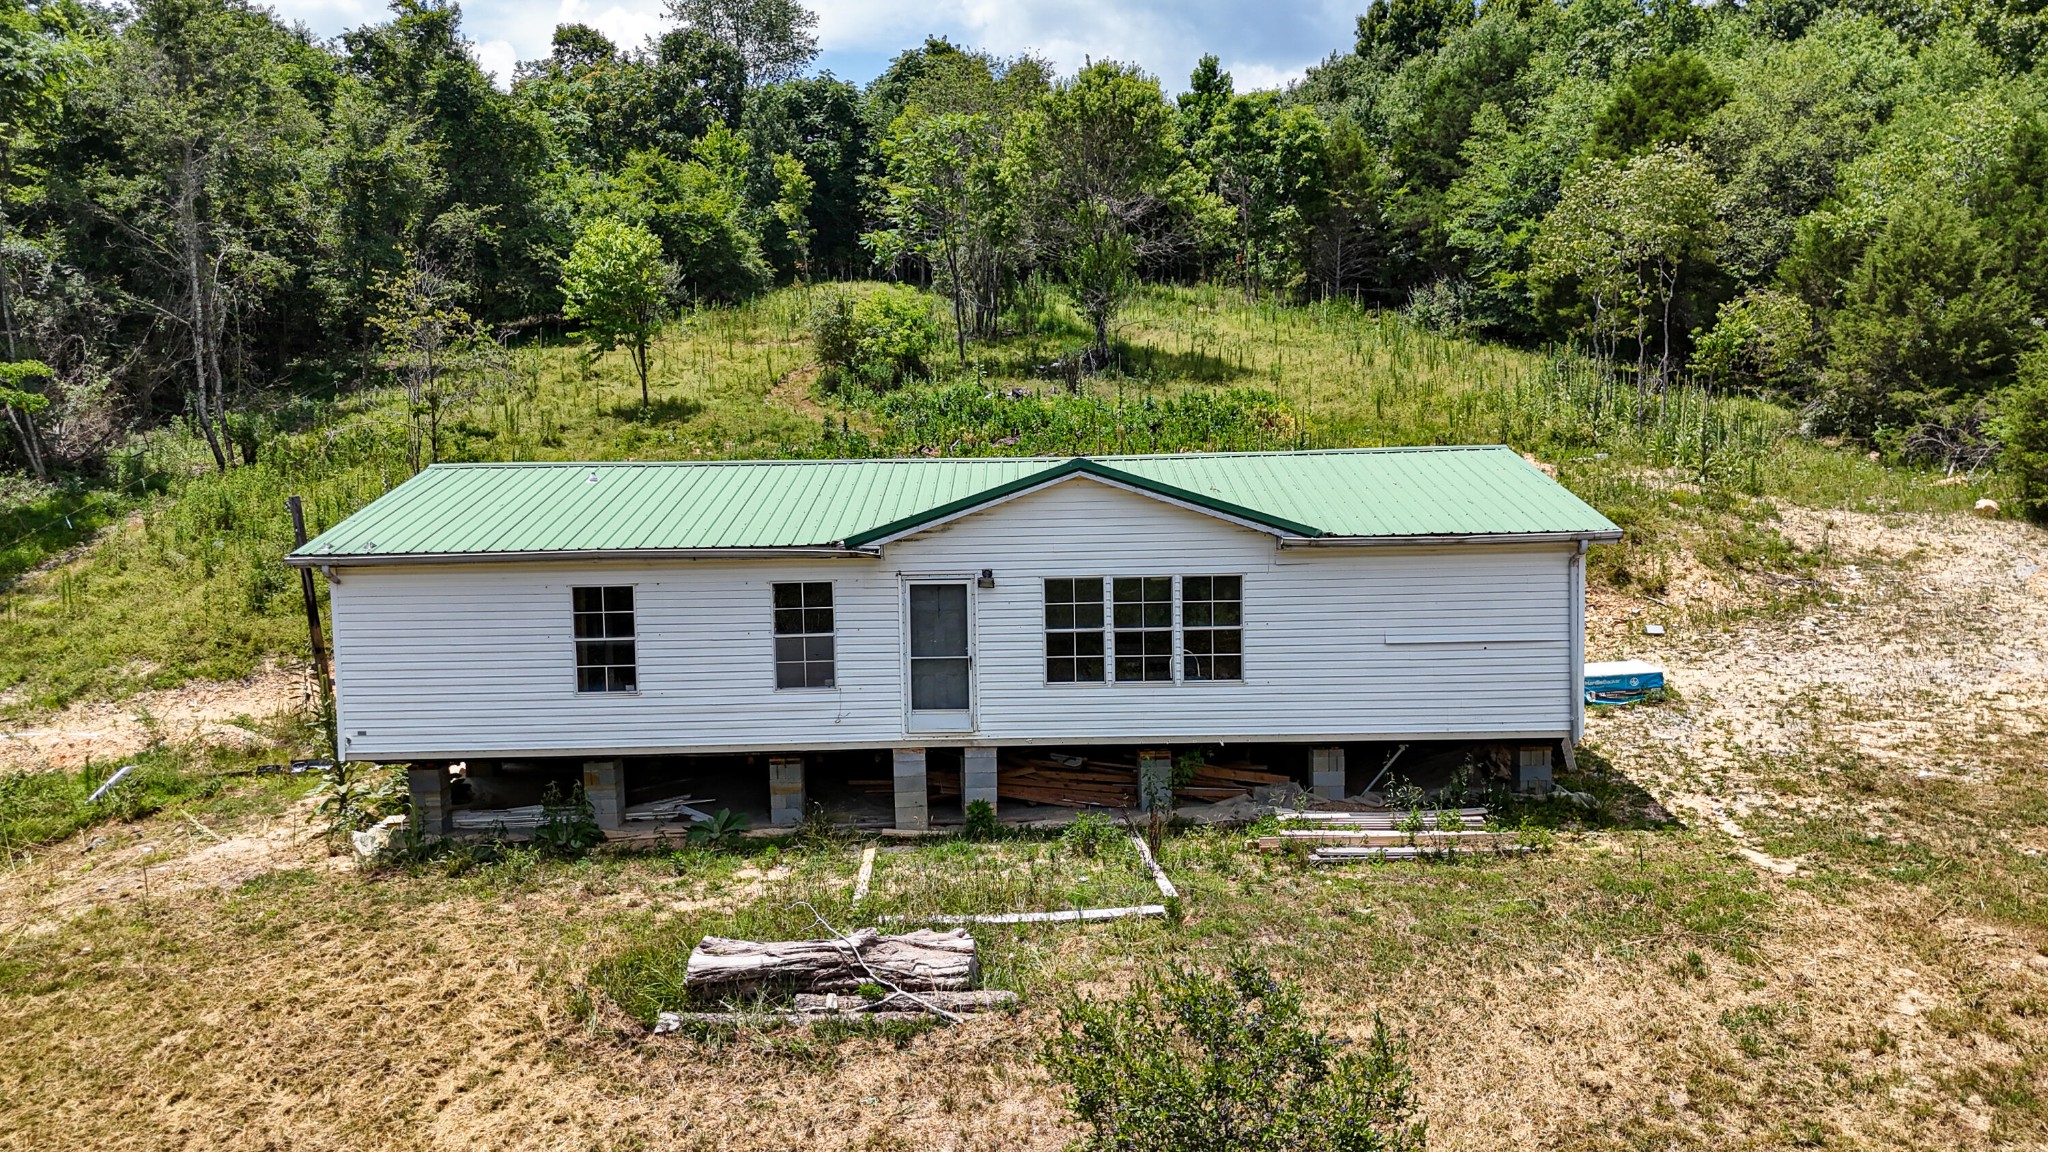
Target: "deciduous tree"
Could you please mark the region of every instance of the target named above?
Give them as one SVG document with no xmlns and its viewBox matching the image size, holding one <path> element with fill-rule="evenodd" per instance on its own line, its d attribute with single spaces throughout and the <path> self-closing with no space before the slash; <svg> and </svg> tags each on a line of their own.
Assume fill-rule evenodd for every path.
<svg viewBox="0 0 2048 1152">
<path fill-rule="evenodd" d="M 674 283 L 674 271 L 663 261 L 661 241 L 643 226 L 621 220 L 601 218 L 584 228 L 563 268 L 565 315 L 581 324 L 585 333 L 601 348 L 626 347 L 638 372 L 645 407 L 651 403 L 648 380 L 650 344 L 668 314 L 668 295 Z"/>
<path fill-rule="evenodd" d="M 1112 358 L 1111 332 L 1141 268 L 1187 246 L 1202 195 L 1200 181 L 1179 142 L 1173 110 L 1166 104 L 1156 80 L 1131 66 L 1107 61 L 1095 63 L 1052 89 L 1033 112 L 1020 119 L 1021 139 L 1015 155 L 1015 179 L 1024 191 L 1037 252 L 1058 267 L 1094 334 L 1089 360 L 1100 368 Z"/>
<path fill-rule="evenodd" d="M 817 53 L 816 15 L 797 0 L 667 0 L 667 11 L 683 28 L 702 32 L 734 50 L 745 63 L 747 84 L 759 85 L 792 78 L 808 65 Z"/>
</svg>

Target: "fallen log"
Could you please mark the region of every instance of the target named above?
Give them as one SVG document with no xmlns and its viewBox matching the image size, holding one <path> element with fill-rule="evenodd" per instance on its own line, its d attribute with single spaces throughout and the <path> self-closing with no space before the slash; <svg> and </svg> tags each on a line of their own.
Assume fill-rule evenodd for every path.
<svg viewBox="0 0 2048 1152">
<path fill-rule="evenodd" d="M 919 930 L 896 936 L 884 936 L 874 929 L 865 927 L 838 939 L 760 942 L 705 936 L 691 954 L 686 965 L 686 986 L 694 993 L 735 993 L 771 986 L 800 988 L 817 992 L 850 991 L 864 984 L 880 983 L 911 991 L 963 991 L 970 988 L 979 974 L 974 939 L 963 930 L 943 931 Z"/>
</svg>

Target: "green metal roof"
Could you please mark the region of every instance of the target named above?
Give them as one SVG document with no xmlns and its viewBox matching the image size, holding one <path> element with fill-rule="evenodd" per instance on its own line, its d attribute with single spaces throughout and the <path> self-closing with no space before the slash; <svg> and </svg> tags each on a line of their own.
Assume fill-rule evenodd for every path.
<svg viewBox="0 0 2048 1152">
<path fill-rule="evenodd" d="M 291 556 L 299 564 L 394 562 L 424 559 L 479 559 L 598 553 L 627 555 L 785 549 L 840 552 L 862 549 L 988 502 L 1078 473 L 1129 486 L 1265 528 L 1280 536 L 1324 541 L 1508 537 L 1619 538 L 1615 525 L 1505 446 L 1047 458 L 941 458 L 623 463 L 448 464 L 431 466 L 297 550 Z"/>
</svg>

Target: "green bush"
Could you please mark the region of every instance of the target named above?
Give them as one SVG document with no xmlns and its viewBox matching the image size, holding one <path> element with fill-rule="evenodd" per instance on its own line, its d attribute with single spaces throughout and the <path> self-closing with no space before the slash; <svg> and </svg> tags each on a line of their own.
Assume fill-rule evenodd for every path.
<svg viewBox="0 0 2048 1152">
<path fill-rule="evenodd" d="M 2048 350 L 2033 352 L 2022 364 L 2018 382 L 2000 396 L 1997 435 L 2001 443 L 1999 465 L 2014 480 L 2016 511 L 2038 522 L 2048 522 Z"/>
<path fill-rule="evenodd" d="M 1061 832 L 1060 839 L 1063 846 L 1085 858 L 1095 858 L 1122 840 L 1125 834 L 1108 815 L 1098 812 L 1084 812 L 1074 818 Z"/>
<path fill-rule="evenodd" d="M 1073 1114 L 1089 1131 L 1077 1146 L 1089 1152 L 1399 1152 L 1424 1148 L 1424 1126 L 1411 1118 L 1414 1108 L 1403 1048 L 1376 1019 L 1373 1038 L 1361 1051 L 1339 1052 L 1339 1044 L 1303 1021 L 1299 994 L 1256 965 L 1236 961 L 1225 978 L 1178 969 L 1142 983 L 1125 999 L 1103 1003 L 1075 1002 L 1061 1009 L 1061 1027 L 1040 1057 L 1054 1077 L 1067 1085 Z"/>
<path fill-rule="evenodd" d="M 858 294 L 842 291 L 829 293 L 814 308 L 810 324 L 818 358 L 827 365 L 871 386 L 886 386 L 929 375 L 929 361 L 943 348 L 945 336 L 928 298 L 912 289 L 890 286 Z"/>
</svg>

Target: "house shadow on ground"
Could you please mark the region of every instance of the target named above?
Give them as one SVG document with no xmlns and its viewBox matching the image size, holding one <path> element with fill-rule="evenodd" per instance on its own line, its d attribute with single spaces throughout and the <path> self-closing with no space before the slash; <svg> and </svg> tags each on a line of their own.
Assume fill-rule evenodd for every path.
<svg viewBox="0 0 2048 1152">
<path fill-rule="evenodd" d="M 655 425 L 684 423 L 700 414 L 705 407 L 700 401 L 682 397 L 657 397 L 644 407 L 637 400 L 613 405 L 607 414 L 613 418 L 625 422 Z"/>
<path fill-rule="evenodd" d="M 1560 768 L 1555 777 L 1560 792 L 1544 802 L 1513 802 L 1499 810 L 1500 817 L 1510 821 L 1525 816 L 1534 824 L 1563 828 L 1648 831 L 1682 831 L 1684 823 L 1597 749 L 1582 745 L 1575 750 L 1576 766 L 1570 771 Z M 1590 808 L 1582 800 L 1563 795 L 1564 789 L 1592 801 Z"/>
</svg>

